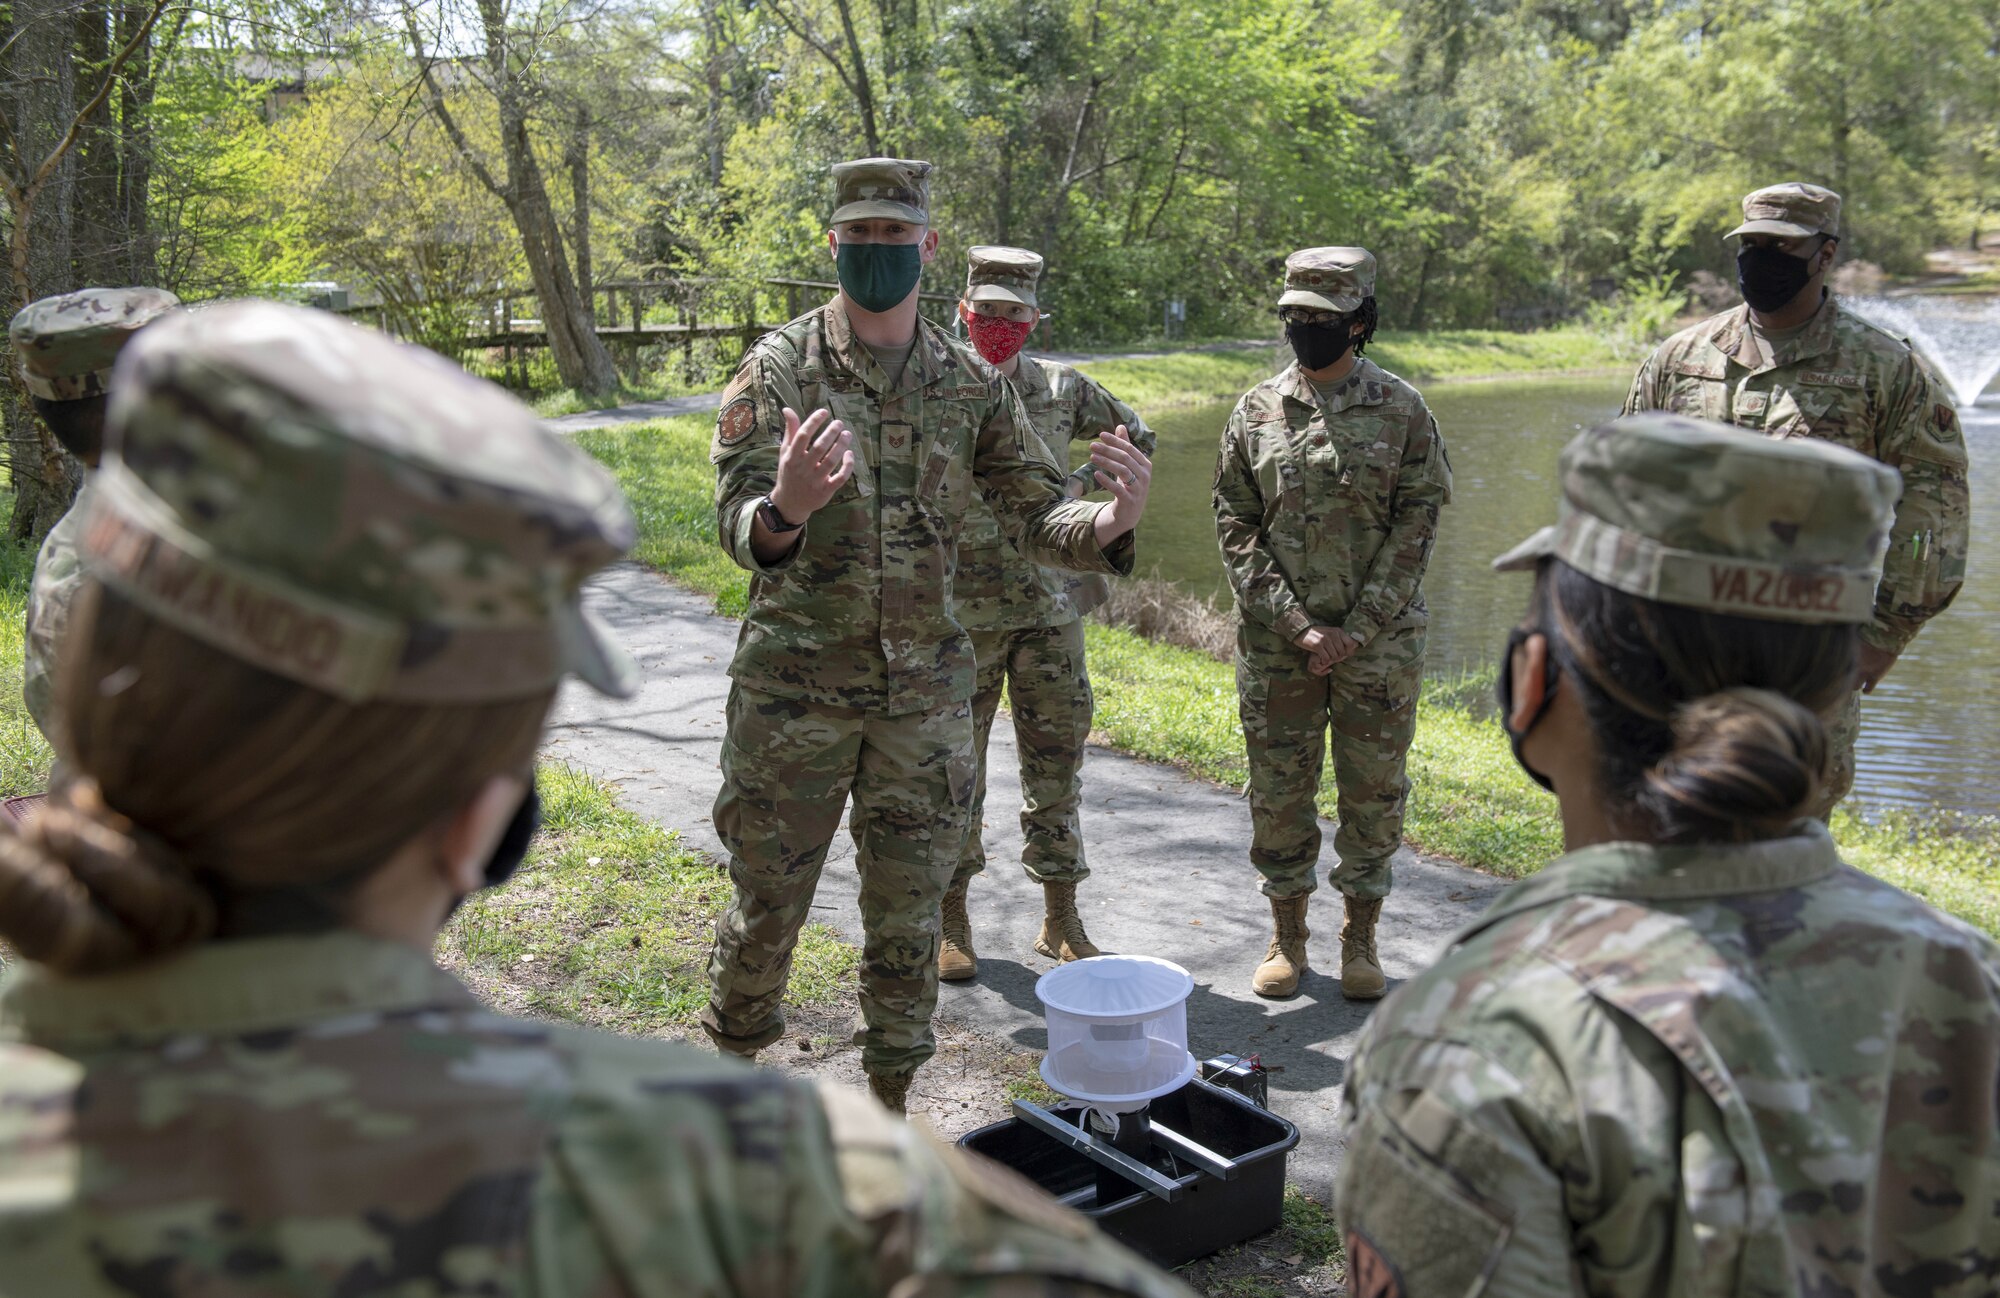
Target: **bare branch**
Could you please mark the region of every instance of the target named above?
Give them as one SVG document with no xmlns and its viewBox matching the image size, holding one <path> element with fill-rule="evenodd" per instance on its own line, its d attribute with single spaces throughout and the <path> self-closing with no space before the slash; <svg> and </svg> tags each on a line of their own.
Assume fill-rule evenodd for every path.
<svg viewBox="0 0 2000 1298">
<path fill-rule="evenodd" d="M 433 72 L 433 61 L 424 51 L 422 39 L 411 7 L 406 3 L 403 10 L 406 28 L 422 80 L 429 93 L 431 110 L 444 127 L 454 146 L 481 184 L 511 208 L 515 200 L 511 186 L 502 186 L 478 156 L 446 104 Z"/>
<path fill-rule="evenodd" d="M 795 21 L 776 0 L 768 0 L 766 7 L 777 16 L 784 26 L 826 60 L 850 94 L 858 96 L 858 92 L 845 67 L 837 56 L 803 25 L 803 19 Z"/>
</svg>

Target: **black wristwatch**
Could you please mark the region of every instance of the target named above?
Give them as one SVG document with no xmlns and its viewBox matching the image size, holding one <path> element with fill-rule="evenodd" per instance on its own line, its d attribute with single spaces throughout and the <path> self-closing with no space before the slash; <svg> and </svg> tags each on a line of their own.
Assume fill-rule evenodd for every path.
<svg viewBox="0 0 2000 1298">
<path fill-rule="evenodd" d="M 757 506 L 757 512 L 768 531 L 778 535 L 799 530 L 805 524 L 786 521 L 775 505 L 774 501 L 767 495 L 761 499 Z"/>
</svg>

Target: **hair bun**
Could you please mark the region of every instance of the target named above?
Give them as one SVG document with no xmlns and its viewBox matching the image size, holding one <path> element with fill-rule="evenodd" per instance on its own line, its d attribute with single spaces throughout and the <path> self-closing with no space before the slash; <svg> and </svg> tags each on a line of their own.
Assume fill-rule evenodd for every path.
<svg viewBox="0 0 2000 1298">
<path fill-rule="evenodd" d="M 1796 701 L 1766 689 L 1733 688 L 1699 698 L 1678 708 L 1672 718 L 1673 745 L 1645 775 L 1642 797 L 1662 828 L 1664 842 L 1745 841 L 1773 837 L 1809 812 L 1827 775 L 1829 744 L 1821 718 Z"/>
<path fill-rule="evenodd" d="M 170 851 L 106 805 L 94 780 L 71 779 L 53 791 L 41 814 L 10 832 L 0 830 L 0 935 L 28 959 L 66 973 L 104 972 L 163 955 L 207 937 L 216 927 L 216 908 L 212 895 Z"/>
</svg>

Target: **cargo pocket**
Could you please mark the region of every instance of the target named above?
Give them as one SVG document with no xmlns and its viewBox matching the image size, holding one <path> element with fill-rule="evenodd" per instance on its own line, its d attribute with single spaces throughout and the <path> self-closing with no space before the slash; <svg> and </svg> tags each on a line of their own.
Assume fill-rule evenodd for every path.
<svg viewBox="0 0 2000 1298">
<path fill-rule="evenodd" d="M 958 865 L 970 828 L 970 811 L 978 769 L 978 758 L 969 744 L 964 750 L 952 756 L 947 762 L 945 788 L 946 800 L 938 809 L 938 816 L 931 835 L 931 863 L 944 870 L 947 878 Z M 969 705 L 960 705 L 966 707 L 969 726 Z"/>
<path fill-rule="evenodd" d="M 1239 714 L 1247 742 L 1259 743 L 1269 740 L 1269 724 L 1270 679 L 1252 668 L 1239 655 L 1235 663 L 1235 668 L 1239 701 Z"/>
</svg>

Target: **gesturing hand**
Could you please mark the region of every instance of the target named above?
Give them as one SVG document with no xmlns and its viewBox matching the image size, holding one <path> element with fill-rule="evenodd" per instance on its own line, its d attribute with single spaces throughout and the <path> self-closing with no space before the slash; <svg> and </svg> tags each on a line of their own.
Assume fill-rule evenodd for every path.
<svg viewBox="0 0 2000 1298">
<path fill-rule="evenodd" d="M 1144 512 L 1150 485 L 1151 461 L 1131 441 L 1126 426 L 1120 424 L 1111 433 L 1103 434 L 1091 445 L 1090 457 L 1099 485 L 1109 490 L 1113 498 L 1110 507 L 1098 515 L 1096 527 L 1099 544 L 1107 544 L 1135 528 Z"/>
<path fill-rule="evenodd" d="M 815 410 L 802 421 L 792 408 L 782 410 L 785 424 L 776 479 L 769 498 L 788 523 L 803 523 L 813 513 L 828 503 L 853 474 L 855 463 L 851 432 L 825 408 Z"/>
<path fill-rule="evenodd" d="M 1857 673 L 1859 687 L 1865 693 L 1871 693 L 1876 686 L 1895 663 L 1898 655 L 1895 651 L 1880 648 L 1864 642 L 1859 647 Z"/>
</svg>

